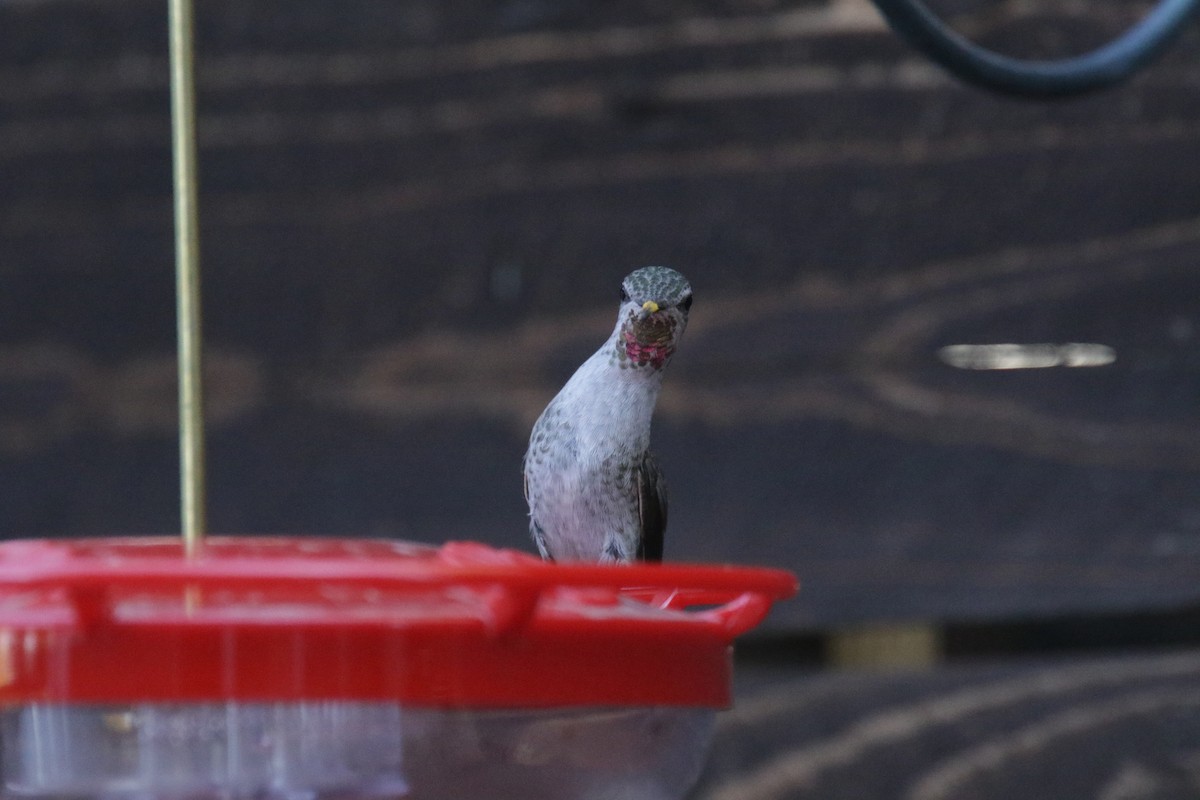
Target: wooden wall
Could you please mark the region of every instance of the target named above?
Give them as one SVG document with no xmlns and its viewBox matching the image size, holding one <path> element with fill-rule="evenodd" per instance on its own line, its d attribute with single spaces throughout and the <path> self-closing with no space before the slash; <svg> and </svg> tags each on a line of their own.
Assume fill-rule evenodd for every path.
<svg viewBox="0 0 1200 800">
<path fill-rule="evenodd" d="M 620 278 L 635 266 L 664 262 L 688 274 L 697 291 L 692 326 L 667 380 L 654 437 L 673 492 L 668 558 L 786 566 L 802 576 L 802 595 L 773 614 L 766 630 L 784 638 L 869 625 L 969 624 L 1161 612 L 1194 604 L 1200 575 L 1200 304 L 1200 33 L 1191 29 L 1163 60 L 1124 87 L 1070 102 L 1029 103 L 987 95 L 954 82 L 894 38 L 865 0 L 636 2 L 433 0 L 267 3 L 207 0 L 197 6 L 205 314 L 209 351 L 210 515 L 214 531 L 475 539 L 528 549 L 519 469 L 529 426 L 546 400 L 609 332 Z M 0 6 L 0 535 L 7 537 L 167 532 L 177 528 L 165 8 L 149 0 L 30 0 Z M 969 34 L 1014 52 L 1063 53 L 1102 40 L 1133 18 L 1131 9 L 1043 4 L 1037 11 L 942 2 Z M 1049 361 L 1098 360 L 1104 364 L 1007 370 L 962 369 L 947 345 L 1089 345 L 1024 352 Z"/>
</svg>

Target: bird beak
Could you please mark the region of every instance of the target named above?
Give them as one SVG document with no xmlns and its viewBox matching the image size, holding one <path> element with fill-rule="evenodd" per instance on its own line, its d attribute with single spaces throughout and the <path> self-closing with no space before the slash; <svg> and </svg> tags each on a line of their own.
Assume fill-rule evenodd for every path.
<svg viewBox="0 0 1200 800">
<path fill-rule="evenodd" d="M 658 312 L 660 308 L 658 304 L 655 301 L 649 300 L 642 304 L 643 316 Z"/>
</svg>

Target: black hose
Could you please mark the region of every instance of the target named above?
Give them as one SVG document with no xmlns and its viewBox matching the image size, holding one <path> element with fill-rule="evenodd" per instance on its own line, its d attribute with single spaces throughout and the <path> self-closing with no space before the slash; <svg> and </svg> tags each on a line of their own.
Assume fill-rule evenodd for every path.
<svg viewBox="0 0 1200 800">
<path fill-rule="evenodd" d="M 950 28 L 919 0 L 874 0 L 875 4 L 894 29 L 916 47 L 960 79 L 1001 93 L 1036 98 L 1048 98 L 1085 93 L 1107 87 L 1126 79 L 1161 52 L 1200 6 L 1200 0 L 1161 0 L 1147 16 L 1117 39 L 1085 55 L 1059 60 L 1024 60 L 1001 55 L 975 44 Z"/>
</svg>

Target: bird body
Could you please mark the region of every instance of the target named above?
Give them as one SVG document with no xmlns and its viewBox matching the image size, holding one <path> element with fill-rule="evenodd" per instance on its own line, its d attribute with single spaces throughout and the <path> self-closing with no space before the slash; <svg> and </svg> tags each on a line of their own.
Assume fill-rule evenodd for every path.
<svg viewBox="0 0 1200 800">
<path fill-rule="evenodd" d="M 624 282 L 621 307 L 613 334 L 572 376 L 535 422 L 525 460 L 525 491 L 530 510 L 531 535 L 543 557 L 557 560 L 628 561 L 660 559 L 667 513 L 666 494 L 661 475 L 649 451 L 651 420 L 666 369 L 684 329 L 691 302 L 691 288 L 680 274 L 665 267 L 648 267 L 630 274 Z"/>
</svg>

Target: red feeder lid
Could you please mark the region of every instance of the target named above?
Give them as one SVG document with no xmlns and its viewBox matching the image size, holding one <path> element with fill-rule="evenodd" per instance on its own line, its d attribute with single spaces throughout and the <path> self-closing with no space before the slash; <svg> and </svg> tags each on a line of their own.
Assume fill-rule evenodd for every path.
<svg viewBox="0 0 1200 800">
<path fill-rule="evenodd" d="M 729 703 L 730 643 L 759 623 L 775 601 L 794 594 L 796 578 L 783 571 L 718 566 L 549 564 L 531 556 L 472 543 L 450 543 L 439 548 L 382 540 L 233 537 L 208 539 L 199 555 L 187 559 L 176 537 L 0 542 L 0 702 L 281 701 L 308 699 L 387 700 L 427 706 L 468 708 L 661 705 L 722 707 Z"/>
</svg>

